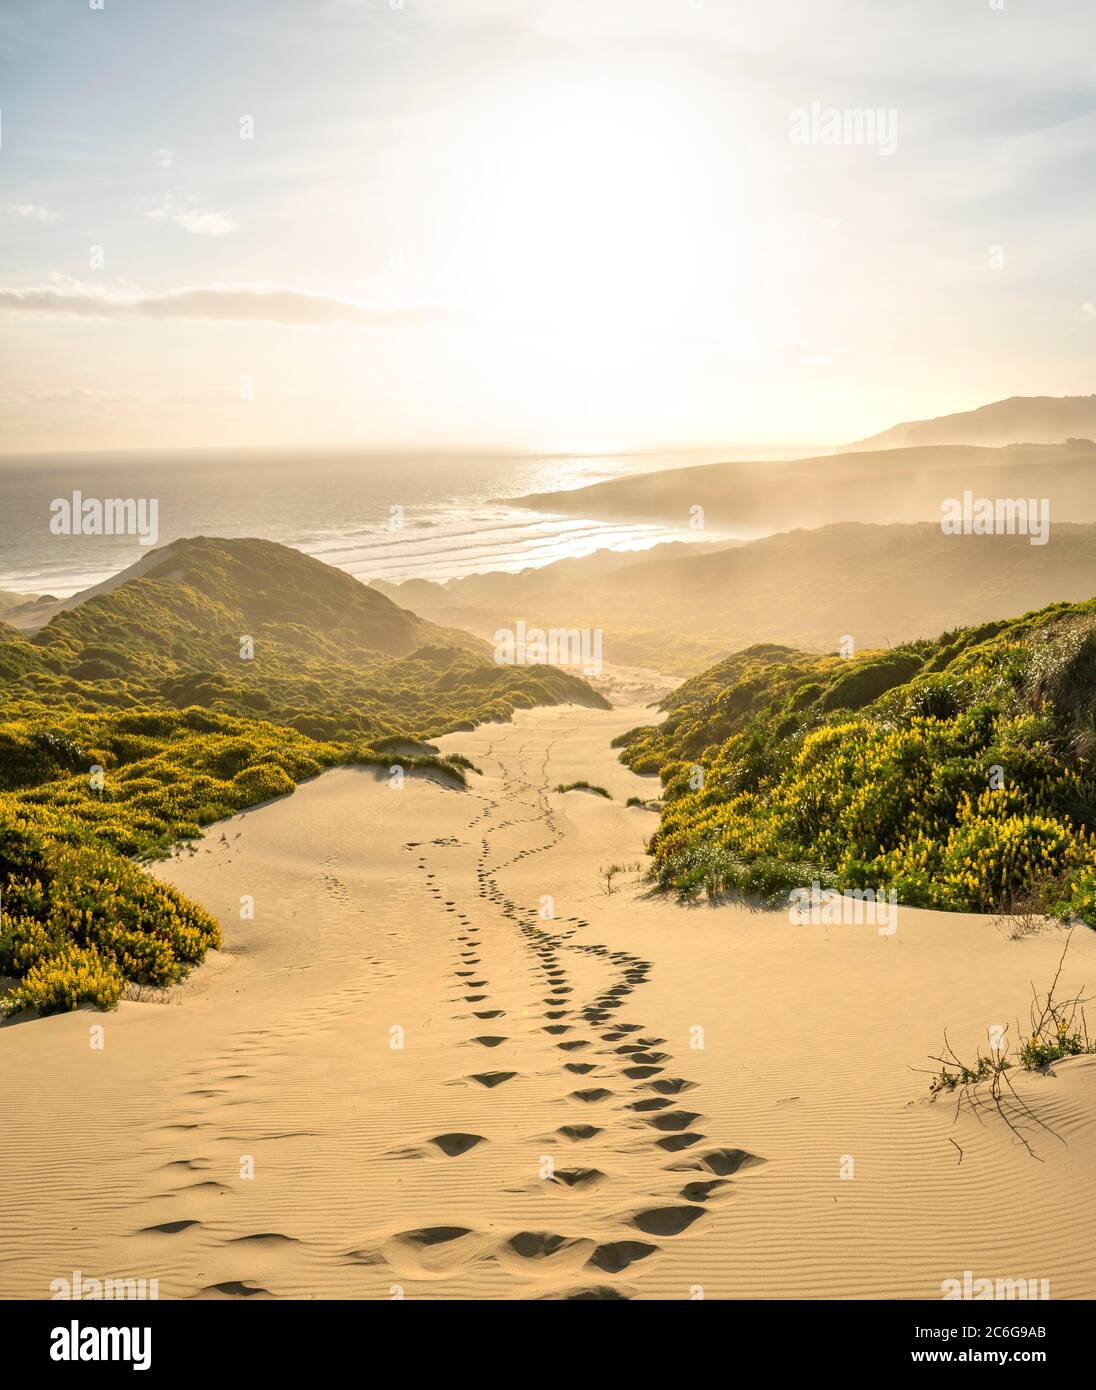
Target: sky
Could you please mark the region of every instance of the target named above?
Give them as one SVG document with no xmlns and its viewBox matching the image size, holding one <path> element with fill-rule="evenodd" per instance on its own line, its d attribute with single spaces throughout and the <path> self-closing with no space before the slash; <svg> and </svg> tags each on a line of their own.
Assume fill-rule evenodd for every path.
<svg viewBox="0 0 1096 1390">
<path fill-rule="evenodd" d="M 278 444 L 434 448 L 487 445 L 541 453 L 794 441 L 841 443 L 905 420 L 943 414 L 1014 394 L 1090 394 L 1096 357 L 1096 69 L 1093 0 L 396 0 L 5 0 L 0 35 L 0 452 Z"/>
</svg>

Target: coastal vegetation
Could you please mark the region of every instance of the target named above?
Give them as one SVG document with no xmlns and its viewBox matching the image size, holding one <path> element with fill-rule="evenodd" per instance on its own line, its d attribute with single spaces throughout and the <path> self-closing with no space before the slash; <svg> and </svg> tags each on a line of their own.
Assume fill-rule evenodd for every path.
<svg viewBox="0 0 1096 1390">
<path fill-rule="evenodd" d="M 664 701 L 665 721 L 618 738 L 622 760 L 639 773 L 659 773 L 666 802 L 651 846 L 659 885 L 688 897 L 746 891 L 770 901 L 814 879 L 827 888 L 893 890 L 904 904 L 991 913 L 1036 898 L 1043 911 L 1096 926 L 1096 601 L 1066 604 L 852 658 L 818 657 L 775 646 L 750 647 L 684 684 Z"/>
<path fill-rule="evenodd" d="M 197 540 L 167 546 L 161 565 L 56 617 L 32 637 L 0 624 L 0 973 L 14 980 L 2 1008 L 50 1011 L 89 1003 L 111 1008 L 129 983 L 153 987 L 170 986 L 220 942 L 219 924 L 202 909 L 141 871 L 138 861 L 162 855 L 176 841 L 194 839 L 210 823 L 293 790 L 297 783 L 339 763 L 439 772 L 463 784 L 472 766 L 463 756 L 442 757 L 425 739 L 511 716 L 515 709 L 569 700 L 598 705 L 606 703 L 584 681 L 550 667 L 497 667 L 485 642 L 421 620 L 347 575 L 272 542 Z"/>
</svg>

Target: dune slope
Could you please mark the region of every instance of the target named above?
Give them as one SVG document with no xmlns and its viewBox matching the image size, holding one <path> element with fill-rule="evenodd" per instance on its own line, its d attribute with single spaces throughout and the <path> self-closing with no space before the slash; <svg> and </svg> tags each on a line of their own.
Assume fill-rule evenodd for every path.
<svg viewBox="0 0 1096 1390">
<path fill-rule="evenodd" d="M 1095 1065 L 1085 1057 L 1017 1082 L 1034 1117 L 1020 1126 L 1037 1159 L 997 1115 L 926 1103 L 927 1068 L 946 1028 L 955 1047 L 968 1050 L 1026 1006 L 1031 981 L 1048 982 L 1063 948 L 1061 931 L 1013 942 L 983 918 L 909 910 L 889 940 L 866 928 L 793 928 L 782 914 L 690 908 L 644 896 L 631 870 L 605 895 L 601 866 L 637 862 L 656 817 L 622 803 L 651 786 L 616 763 L 607 743 L 642 713 L 554 707 L 451 739 L 485 771 L 469 791 L 410 777 L 398 792 L 383 774 L 338 768 L 280 801 L 233 818 L 156 871 L 219 915 L 227 942 L 167 1005 L 127 1002 L 112 1016 L 80 1012 L 0 1029 L 0 1054 L 10 1087 L 0 1150 L 7 1214 L 0 1236 L 0 1295 L 43 1298 L 58 1275 L 157 1277 L 161 1297 L 939 1297 L 942 1280 L 963 1275 L 1049 1278 L 1052 1298 L 1096 1294 L 1096 1212 L 1088 1198 L 1096 1143 Z M 1072 944 L 1062 986 L 1092 976 L 1092 937 Z M 584 777 L 609 789 L 613 799 L 548 789 Z"/>
</svg>

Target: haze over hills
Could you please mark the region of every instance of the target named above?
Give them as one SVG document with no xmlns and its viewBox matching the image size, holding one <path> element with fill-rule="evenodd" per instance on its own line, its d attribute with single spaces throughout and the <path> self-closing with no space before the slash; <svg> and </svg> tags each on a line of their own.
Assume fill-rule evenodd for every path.
<svg viewBox="0 0 1096 1390">
<path fill-rule="evenodd" d="M 1013 445 L 1001 448 L 949 445 L 852 452 L 776 463 L 731 462 L 634 475 L 569 491 L 535 494 L 519 499 L 522 505 L 560 513 L 624 519 L 655 519 L 685 527 L 700 506 L 706 526 L 745 536 L 868 518 L 881 522 L 939 521 L 944 498 L 960 498 L 967 489 L 976 496 L 1049 498 L 1052 517 L 1081 522 L 1096 522 L 1096 444 L 1087 439 L 1056 445 Z"/>
<path fill-rule="evenodd" d="M 603 629 L 606 659 L 679 673 L 691 672 L 736 649 L 760 642 L 783 642 L 814 651 L 834 650 L 843 634 L 852 634 L 858 647 L 888 645 L 954 627 L 1008 616 L 1057 601 L 1079 601 L 1096 592 L 1096 525 L 1057 524 L 1047 545 L 1032 545 L 1024 535 L 954 538 L 930 523 L 885 526 L 845 521 L 816 529 L 782 533 L 745 544 L 661 547 L 630 557 L 606 552 L 521 573 L 480 575 L 440 584 L 412 580 L 397 586 L 378 581 L 374 587 L 436 621 L 461 625 L 484 636 L 520 617 L 543 626 L 585 626 Z"/>
<path fill-rule="evenodd" d="M 844 452 L 863 451 L 954 443 L 984 446 L 1002 446 L 1017 443 L 1058 443 L 1073 439 L 1096 439 L 1096 395 L 1067 397 L 1014 397 L 990 403 L 972 410 L 934 418 L 898 424 L 874 436 L 846 445 Z"/>
<path fill-rule="evenodd" d="M 40 599 L 39 595 L 17 593 L 5 590 L 0 590 L 0 613 L 7 613 L 12 609 L 36 602 Z"/>
</svg>

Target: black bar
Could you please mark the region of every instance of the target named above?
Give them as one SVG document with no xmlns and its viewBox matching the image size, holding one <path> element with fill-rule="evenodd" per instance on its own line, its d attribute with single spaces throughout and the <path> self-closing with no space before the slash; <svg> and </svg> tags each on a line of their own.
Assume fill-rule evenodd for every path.
<svg viewBox="0 0 1096 1390">
<path fill-rule="evenodd" d="M 289 1302 L 280 1300 L 140 1302 L 27 1302 L 3 1304 L 5 1378 L 55 1372 L 75 1380 L 99 1374 L 133 1373 L 132 1361 L 148 1353 L 149 1369 L 136 1372 L 144 1384 L 149 1376 L 275 1376 L 279 1384 L 292 1375 L 320 1376 L 357 1365 L 359 1375 L 383 1374 L 393 1359 L 418 1373 L 434 1359 L 458 1376 L 467 1365 L 464 1335 L 475 1321 L 490 1318 L 495 1351 L 484 1348 L 484 1362 L 512 1383 L 537 1344 L 495 1360 L 513 1334 L 530 1326 L 523 1318 L 533 1315 L 538 1339 L 576 1333 L 612 1351 L 614 1380 L 631 1346 L 642 1364 L 675 1348 L 697 1366 L 701 1356 L 717 1357 L 730 1378 L 752 1366 L 772 1377 L 799 1370 L 823 1373 L 837 1369 L 928 1372 L 951 1366 L 1066 1368 L 1081 1362 L 1090 1333 L 1090 1303 L 1018 1300 L 954 1302 L 689 1301 L 686 1308 L 663 1302 L 654 1307 L 569 1313 L 540 1304 L 538 1312 L 521 1311 L 520 1301 L 490 1304 L 406 1297 L 398 1300 Z M 100 1329 L 130 1329 L 130 1361 L 61 1360 L 54 1357 L 72 1345 L 72 1323 L 77 1327 L 77 1350 L 97 1343 Z M 121 1335 L 113 1347 L 126 1351 Z M 445 1333 L 460 1328 L 456 1341 Z"/>
</svg>

